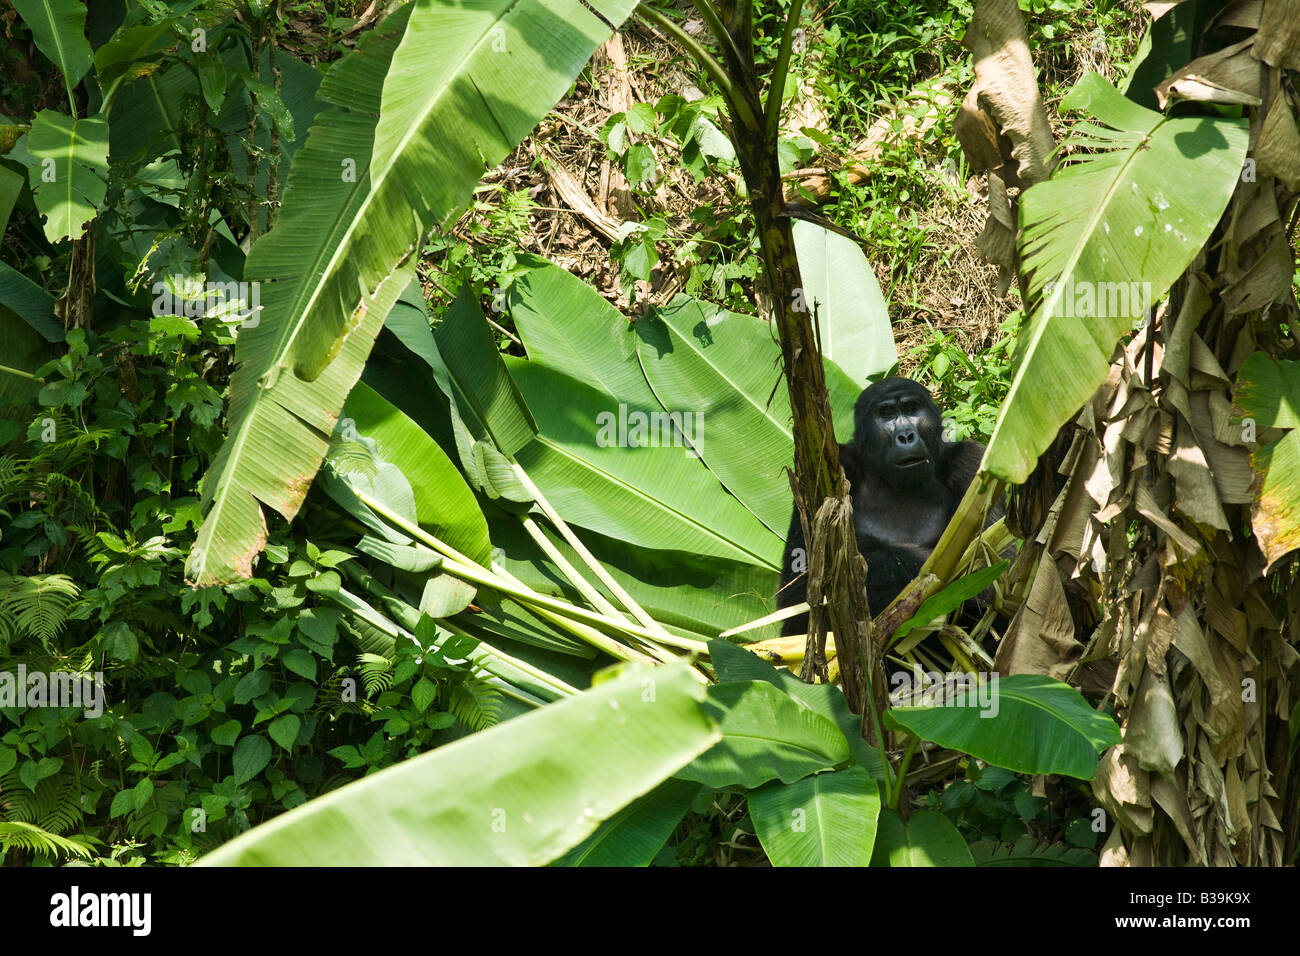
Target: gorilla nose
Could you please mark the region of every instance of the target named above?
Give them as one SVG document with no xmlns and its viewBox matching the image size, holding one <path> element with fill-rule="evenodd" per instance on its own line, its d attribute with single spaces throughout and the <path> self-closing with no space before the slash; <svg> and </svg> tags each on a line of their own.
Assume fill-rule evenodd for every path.
<svg viewBox="0 0 1300 956">
<path fill-rule="evenodd" d="M 896 432 L 896 441 L 897 445 L 904 448 L 908 448 L 916 442 L 917 437 L 915 432 L 911 430 Z"/>
</svg>

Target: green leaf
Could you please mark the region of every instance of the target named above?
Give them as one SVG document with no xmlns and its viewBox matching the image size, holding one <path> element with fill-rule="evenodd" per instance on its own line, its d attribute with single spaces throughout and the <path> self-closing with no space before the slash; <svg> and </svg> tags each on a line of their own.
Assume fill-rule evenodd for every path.
<svg viewBox="0 0 1300 956">
<path fill-rule="evenodd" d="M 294 159 L 278 224 L 256 242 L 245 265 L 244 280 L 262 284 L 262 308 L 257 325 L 241 329 L 236 348 L 237 369 L 230 383 L 229 434 L 203 482 L 203 503 L 210 507 L 187 562 L 187 577 L 202 586 L 247 578 L 266 539 L 264 505 L 292 520 L 326 451 L 326 438 L 388 311 L 412 277 L 423 234 L 458 214 L 484 169 L 502 161 L 565 92 L 588 58 L 635 6 L 635 0 L 488 0 L 468 7 L 439 3 L 407 4 L 363 36 L 356 51 L 336 63 L 321 85 L 319 97 L 336 108 L 322 113 Z"/>
<path fill-rule="evenodd" d="M 553 860 L 588 837 L 602 821 L 659 784 L 719 738 L 719 732 L 698 705 L 704 690 L 683 664 L 634 672 L 590 691 L 459 740 L 348 785 L 271 820 L 203 858 L 199 865 L 540 865 Z"/>
<path fill-rule="evenodd" d="M 343 762 L 344 766 L 350 769 L 354 769 L 365 766 L 365 760 L 355 746 L 351 745 L 343 745 L 343 746 L 332 748 L 328 753 Z"/>
<path fill-rule="evenodd" d="M 293 116 L 273 87 L 259 80 L 246 71 L 240 71 L 240 78 L 251 93 L 258 97 L 258 108 L 270 116 L 281 136 L 289 140 L 295 139 L 295 127 Z M 205 77 L 201 69 L 200 78 L 203 84 L 204 94 L 210 105 L 214 100 L 219 103 L 224 93 L 225 76 L 223 71 L 215 72 L 210 76 Z M 215 61 L 220 67 L 220 60 Z"/>
<path fill-rule="evenodd" d="M 653 132 L 656 122 L 656 115 L 654 107 L 647 103 L 634 103 L 625 114 L 628 128 L 635 133 L 644 135 Z"/>
<path fill-rule="evenodd" d="M 315 681 L 316 675 L 316 658 L 309 651 L 299 648 L 295 648 L 287 651 L 281 656 L 281 660 L 287 669 L 309 680 Z"/>
<path fill-rule="evenodd" d="M 13 207 L 22 191 L 24 183 L 24 177 L 8 167 L 0 166 L 0 234 L 5 233 Z M 0 303 L 4 303 L 4 298 L 0 296 Z"/>
<path fill-rule="evenodd" d="M 109 659 L 126 662 L 135 661 L 139 654 L 139 644 L 138 639 L 128 624 L 122 621 L 114 621 L 105 628 L 103 634 L 103 652 Z"/>
<path fill-rule="evenodd" d="M 154 785 L 152 780 L 146 777 L 140 780 L 133 789 L 132 803 L 135 810 L 141 810 L 148 804 L 153 797 L 154 793 Z"/>
<path fill-rule="evenodd" d="M 854 766 L 836 771 L 816 774 L 790 784 L 771 783 L 748 794 L 748 808 L 761 844 L 774 866 L 868 866 L 871 860 L 881 802 L 878 784 L 863 767 Z"/>
<path fill-rule="evenodd" d="M 341 579 L 339 573 L 332 571 L 327 571 L 305 581 L 307 589 L 313 593 L 320 595 L 331 595 L 337 593 L 341 585 Z"/>
<path fill-rule="evenodd" d="M 267 728 L 267 732 L 271 738 L 285 750 L 292 749 L 301 728 L 301 720 L 297 715 L 288 714 L 278 718 L 270 723 Z"/>
<path fill-rule="evenodd" d="M 337 639 L 338 616 L 336 610 L 325 608 L 308 608 L 299 613 L 297 625 L 301 639 L 320 656 L 329 658 L 331 649 Z M 287 666 L 293 654 L 291 650 L 284 658 Z"/>
<path fill-rule="evenodd" d="M 637 799 L 604 822 L 591 836 L 554 863 L 558 866 L 609 867 L 647 867 L 667 841 L 689 808 L 700 787 L 695 783 L 670 778 L 651 792 Z"/>
<path fill-rule="evenodd" d="M 843 734 L 832 722 L 800 704 L 766 681 L 739 681 L 710 686 L 706 708 L 719 721 L 723 735 L 720 742 L 677 775 L 716 788 L 735 784 L 751 790 L 774 778 L 788 784 L 819 770 L 830 768 L 849 759 L 849 748 Z"/>
<path fill-rule="evenodd" d="M 246 783 L 262 772 L 269 762 L 272 754 L 271 744 L 262 735 L 249 735 L 241 738 L 235 746 L 233 756 L 233 774 L 236 783 Z"/>
<path fill-rule="evenodd" d="M 43 390 L 42 383 L 34 377 L 36 371 L 56 354 L 55 349 L 26 321 L 7 308 L 6 295 L 7 280 L 18 275 L 0 262 L 0 337 L 5 343 L 5 357 L 0 366 L 0 403 L 16 406 L 34 406 Z M 0 424 L 0 443 L 6 444 L 22 429 L 11 420 L 6 424 Z"/>
<path fill-rule="evenodd" d="M 93 60 L 101 89 L 107 91 L 113 83 L 133 68 L 157 59 L 170 46 L 174 46 L 176 42 L 171 32 L 176 22 L 175 17 L 165 17 L 153 23 L 118 30 L 112 39 L 95 50 Z"/>
<path fill-rule="evenodd" d="M 595 557 L 656 621 L 706 640 L 725 630 L 769 613 L 778 580 L 776 570 L 687 552 L 649 549 L 584 530 L 580 536 Z M 503 518 L 490 521 L 492 540 L 505 552 L 500 564 L 530 587 L 545 592 L 563 578 L 515 520 Z M 580 559 L 562 540 L 556 546 L 575 565 Z M 760 638 L 777 637 L 776 625 L 757 633 Z"/>
<path fill-rule="evenodd" d="M 927 707 L 893 707 L 884 712 L 887 726 L 900 729 L 949 749 L 964 752 L 998 767 L 1029 774 L 1062 774 L 1085 780 L 1093 778 L 1102 751 L 1120 742 L 1120 732 L 1113 719 L 1092 709 L 1077 691 L 1062 682 L 1042 675 L 1020 674 L 1007 677 L 969 675 L 973 686 L 957 689 L 946 705 Z"/>
<path fill-rule="evenodd" d="M 440 574 L 429 577 L 422 592 L 418 610 L 434 618 L 446 618 L 464 611 L 475 597 L 476 590 L 473 586 L 448 574 Z"/>
<path fill-rule="evenodd" d="M 28 152 L 38 161 L 27 170 L 38 210 L 45 217 L 44 230 L 47 240 L 56 243 L 68 238 L 79 239 L 85 232 L 86 226 L 98 216 L 98 208 L 105 198 L 108 173 L 108 124 L 101 118 L 76 119 L 48 110 L 42 110 L 34 117 L 27 142 Z"/>
<path fill-rule="evenodd" d="M 263 695 L 269 688 L 271 683 L 271 674 L 265 670 L 254 670 L 243 675 L 237 683 L 234 693 L 234 703 L 243 704 Z"/>
<path fill-rule="evenodd" d="M 232 746 L 238 738 L 242 726 L 238 720 L 231 719 L 213 728 L 210 735 L 213 742 L 220 746 Z"/>
<path fill-rule="evenodd" d="M 641 409 L 616 401 L 586 385 L 541 365 L 512 358 L 506 364 L 537 418 L 539 438 L 517 452 L 518 463 L 568 522 L 642 547 L 686 551 L 774 568 L 778 567 L 782 540 L 753 519 L 682 444 L 672 444 L 674 437 L 665 415 L 657 408 Z M 648 417 L 658 410 L 661 419 Z M 649 434 L 653 425 L 657 439 Z"/>
<path fill-rule="evenodd" d="M 425 712 L 437 698 L 437 684 L 422 676 L 412 687 L 411 694 L 412 702 L 421 713 Z"/>
<path fill-rule="evenodd" d="M 626 317 L 582 279 L 538 256 L 518 256 L 518 265 L 527 269 L 517 276 L 510 289 L 510 313 L 530 359 L 587 384 L 616 399 L 644 408 L 659 406 L 637 358 L 637 337 Z"/>
<path fill-rule="evenodd" d="M 864 740 L 861 733 L 862 717 L 851 711 L 841 689 L 833 684 L 812 684 L 804 682 L 788 670 L 777 668 L 747 649 L 721 639 L 708 640 L 710 658 L 720 681 L 764 680 L 780 688 L 801 704 L 835 723 L 844 734 L 855 762 L 866 769 L 875 780 L 885 780 L 879 751 Z"/>
<path fill-rule="evenodd" d="M 1013 846 L 981 840 L 969 847 L 976 866 L 1051 866 L 1058 867 L 1069 866 L 1095 869 L 1099 863 L 1096 852 L 1054 844 L 1044 844 L 1027 835 L 1017 840 Z M 1088 821 L 1082 819 L 1078 821 L 1088 827 Z"/>
<path fill-rule="evenodd" d="M 356 545 L 358 550 L 400 570 L 420 574 L 424 574 L 440 568 L 443 562 L 443 556 L 423 546 L 419 547 L 400 545 L 366 534 Z"/>
<path fill-rule="evenodd" d="M 624 171 L 629 183 L 635 186 L 652 183 L 655 175 L 656 167 L 656 159 L 653 148 L 648 144 L 633 144 L 627 151 L 624 161 Z"/>
<path fill-rule="evenodd" d="M 1205 23 L 1217 10 L 1213 3 L 1197 2 L 1176 4 L 1150 24 L 1130 62 L 1127 72 L 1119 87 L 1120 91 L 1141 106 L 1154 110 L 1159 108 L 1154 89 L 1169 76 L 1195 59 L 1199 40 L 1204 32 Z"/>
<path fill-rule="evenodd" d="M 115 818 L 128 813 L 135 809 L 134 800 L 134 789 L 126 789 L 117 792 L 112 799 L 109 812 L 110 818 Z"/>
<path fill-rule="evenodd" d="M 131 739 L 129 746 L 130 751 L 134 760 L 143 763 L 148 763 L 154 758 L 154 750 L 147 738 L 138 734 Z"/>
<path fill-rule="evenodd" d="M 1097 122 L 1077 122 L 1066 145 L 1075 148 L 1050 180 L 1032 186 L 1021 196 L 1021 255 L 1033 313 L 1020 338 L 1012 381 L 982 467 L 1013 484 L 1023 483 L 1052 440 L 1106 378 L 1115 345 L 1184 271 L 1212 233 L 1236 186 L 1249 139 L 1246 121 L 1198 116 L 1167 116 L 1142 108 L 1120 94 L 1100 76 L 1090 72 L 1061 103 L 1062 108 L 1087 110 Z"/>
<path fill-rule="evenodd" d="M 353 420 L 358 433 L 374 440 L 378 456 L 401 470 L 410 483 L 420 526 L 480 564 L 489 565 L 492 551 L 485 519 L 472 493 L 456 467 L 434 440 L 412 420 L 367 385 L 360 382 L 352 389 L 342 414 Z"/>
<path fill-rule="evenodd" d="M 440 384 L 453 400 L 455 412 L 474 439 L 488 441 L 503 455 L 510 458 L 531 441 L 537 430 L 531 411 L 505 368 L 488 326 L 470 287 L 465 284 L 434 335 L 437 349 L 448 379 Z M 469 470 L 472 464 L 467 459 L 468 448 L 458 448 L 462 466 Z M 433 357 L 425 353 L 426 362 Z M 435 377 L 440 370 L 434 365 Z"/>
<path fill-rule="evenodd" d="M 905 823 L 896 810 L 886 809 L 880 814 L 875 847 L 871 865 L 897 867 L 943 866 L 973 866 L 974 862 L 969 849 L 956 827 L 940 811 L 924 809 L 914 812 Z"/>
<path fill-rule="evenodd" d="M 5 263 L 0 263 L 0 306 L 9 309 L 40 335 L 47 342 L 60 344 L 64 341 L 63 330 L 54 313 L 54 299 L 40 287 Z M 9 171 L 0 166 L 0 178 Z"/>
<path fill-rule="evenodd" d="M 69 103 L 74 103 L 73 91 L 92 65 L 92 52 L 85 34 L 86 6 L 77 0 L 13 0 L 13 6 L 32 32 L 37 48 L 58 67 L 63 77 Z"/>
<path fill-rule="evenodd" d="M 1004 559 L 996 564 L 956 579 L 940 591 L 923 601 L 914 614 L 900 625 L 891 639 L 891 645 L 899 641 L 915 627 L 925 625 L 939 617 L 945 616 L 959 607 L 966 601 L 985 591 L 1010 564 Z"/>
<path fill-rule="evenodd" d="M 848 237 L 830 231 L 812 222 L 795 220 L 793 228 L 805 306 L 810 309 L 817 305 L 817 326 L 824 358 L 831 360 L 859 387 L 863 387 L 871 376 L 889 371 L 898 361 L 887 306 L 873 270 L 858 244 Z M 838 436 L 847 442 L 849 434 Z"/>
<path fill-rule="evenodd" d="M 695 444 L 706 465 L 725 487 L 777 537 L 777 549 L 770 555 L 779 568 L 780 550 L 792 512 L 792 497 L 785 471 L 793 463 L 793 443 L 788 392 L 780 372 L 779 349 L 767 324 L 751 316 L 734 313 L 679 295 L 670 305 L 636 322 L 638 353 L 644 372 L 661 406 L 669 412 L 692 412 L 700 435 Z M 829 362 L 825 367 L 837 434 L 846 439 L 852 434 L 852 407 L 862 387 Z"/>
</svg>

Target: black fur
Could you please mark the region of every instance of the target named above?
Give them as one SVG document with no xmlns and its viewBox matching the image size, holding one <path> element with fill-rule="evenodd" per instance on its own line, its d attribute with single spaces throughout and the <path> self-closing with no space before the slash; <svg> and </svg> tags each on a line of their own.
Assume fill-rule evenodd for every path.
<svg viewBox="0 0 1300 956">
<path fill-rule="evenodd" d="M 851 487 L 857 545 L 868 564 L 867 585 L 869 609 L 877 615 L 920 570 L 975 475 L 985 448 L 975 441 L 944 442 L 940 411 L 925 387 L 905 378 L 888 378 L 863 390 L 855 405 L 855 430 L 851 443 L 840 445 L 840 460 Z M 792 517 L 787 539 L 777 604 L 782 608 L 807 600 L 803 530 L 796 510 Z M 782 634 L 806 633 L 807 614 L 786 620 Z M 989 516 L 989 524 L 1000 514 L 1000 508 Z"/>
</svg>

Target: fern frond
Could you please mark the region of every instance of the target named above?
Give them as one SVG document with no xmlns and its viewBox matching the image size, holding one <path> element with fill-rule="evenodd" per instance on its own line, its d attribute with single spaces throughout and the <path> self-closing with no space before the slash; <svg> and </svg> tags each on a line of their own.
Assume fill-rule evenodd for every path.
<svg viewBox="0 0 1300 956">
<path fill-rule="evenodd" d="M 358 663 L 367 696 L 372 696 L 387 690 L 391 687 L 393 680 L 392 670 L 394 665 L 389 659 L 381 655 L 370 653 L 362 653 L 358 655 Z"/>
<path fill-rule="evenodd" d="M 452 686 L 448 707 L 450 711 L 462 725 L 474 731 L 484 730 L 498 722 L 502 698 L 500 690 L 489 682 L 487 678 L 479 675 L 472 675 Z"/>
<path fill-rule="evenodd" d="M 331 717 L 343 713 L 368 715 L 374 713 L 377 709 L 366 697 L 363 692 L 351 700 L 344 697 L 343 681 L 354 678 L 351 669 L 346 667 L 341 667 L 322 685 L 321 690 L 316 696 L 316 701 L 311 710 L 314 715 Z"/>
<path fill-rule="evenodd" d="M 80 593 L 78 585 L 68 575 L 49 574 L 28 576 L 3 576 L 4 595 L 0 600 L 0 635 L 11 631 L 21 635 L 33 635 L 48 649 L 51 641 L 56 638 L 66 623 L 68 612 Z"/>
<path fill-rule="evenodd" d="M 74 513 L 79 517 L 98 517 L 106 520 L 107 517 L 94 498 L 81 481 L 59 472 L 54 472 L 44 476 L 44 484 L 47 490 L 52 493 L 56 491 L 62 492 L 66 497 L 66 501 L 72 504 Z"/>
<path fill-rule="evenodd" d="M 73 855 L 86 859 L 91 858 L 93 838 L 82 835 L 66 837 L 50 832 L 30 823 L 18 821 L 0 822 L 0 853 L 15 848 L 37 854 L 56 858 Z"/>
<path fill-rule="evenodd" d="M 20 460 L 16 456 L 10 455 L 0 455 L 0 500 L 2 500 L 9 491 L 9 486 L 18 479 L 23 470 Z"/>
<path fill-rule="evenodd" d="M 0 778 L 0 822 L 20 822 L 32 824 L 54 833 L 63 833 L 78 826 L 84 817 L 79 802 L 80 790 L 70 775 L 58 775 L 40 780 L 34 792 L 21 782 L 16 768 Z"/>
</svg>

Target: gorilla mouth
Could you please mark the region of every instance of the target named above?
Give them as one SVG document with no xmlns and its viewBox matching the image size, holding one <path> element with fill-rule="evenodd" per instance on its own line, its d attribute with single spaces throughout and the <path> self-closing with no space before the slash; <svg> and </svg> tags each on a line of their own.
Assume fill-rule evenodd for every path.
<svg viewBox="0 0 1300 956">
<path fill-rule="evenodd" d="M 923 455 L 916 455 L 900 459 L 897 463 L 897 467 L 906 468 L 910 468 L 925 464 L 929 464 L 930 459 Z"/>
</svg>

